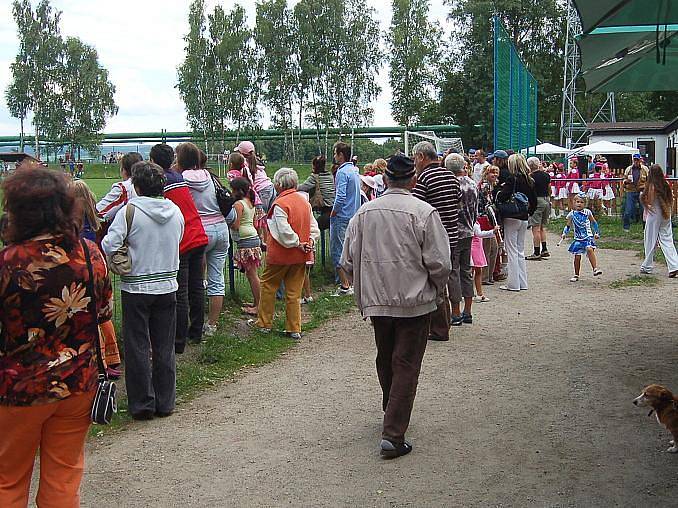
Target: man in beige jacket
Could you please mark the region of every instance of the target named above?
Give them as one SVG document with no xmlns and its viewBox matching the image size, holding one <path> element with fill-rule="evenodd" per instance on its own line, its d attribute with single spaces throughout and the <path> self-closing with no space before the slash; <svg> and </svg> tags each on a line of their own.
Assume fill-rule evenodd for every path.
<svg viewBox="0 0 678 508">
<path fill-rule="evenodd" d="M 385 458 L 394 458 L 411 452 L 412 446 L 405 439 L 415 396 L 419 374 L 427 342 L 431 315 L 442 300 L 451 269 L 449 238 L 437 211 L 429 204 L 412 196 L 411 191 L 416 183 L 414 163 L 410 158 L 397 154 L 389 160 L 385 176 L 388 188 L 383 196 L 364 205 L 349 223 L 340 265 L 353 280 L 356 302 L 363 316 L 372 320 L 377 348 L 376 368 L 383 393 L 384 422 L 381 444 L 381 455 Z"/>
</svg>

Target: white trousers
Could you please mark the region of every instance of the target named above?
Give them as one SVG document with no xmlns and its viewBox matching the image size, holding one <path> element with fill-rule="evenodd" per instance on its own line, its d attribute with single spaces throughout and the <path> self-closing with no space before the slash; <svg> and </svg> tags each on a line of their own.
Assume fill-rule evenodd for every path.
<svg viewBox="0 0 678 508">
<path fill-rule="evenodd" d="M 646 257 L 641 266 L 645 270 L 652 270 L 654 263 L 654 254 L 656 249 L 657 241 L 665 257 L 669 273 L 678 270 L 678 255 L 673 240 L 671 219 L 664 219 L 661 213 L 648 213 L 645 226 L 644 238 L 645 252 Z"/>
<path fill-rule="evenodd" d="M 508 274 L 507 287 L 511 290 L 528 289 L 528 283 L 527 272 L 524 249 L 525 238 L 528 222 L 517 219 L 510 219 L 503 220 L 504 232 L 504 240 L 508 258 Z"/>
</svg>

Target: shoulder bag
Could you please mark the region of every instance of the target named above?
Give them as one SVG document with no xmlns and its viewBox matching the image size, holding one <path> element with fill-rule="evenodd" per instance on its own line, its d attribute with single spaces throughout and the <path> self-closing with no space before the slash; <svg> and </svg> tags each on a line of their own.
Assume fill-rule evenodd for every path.
<svg viewBox="0 0 678 508">
<path fill-rule="evenodd" d="M 125 214 L 127 229 L 127 233 L 121 247 L 109 257 L 108 262 L 110 271 L 118 275 L 128 275 L 132 269 L 132 264 L 128 244 L 128 238 L 132 223 L 134 214 L 134 206 L 128 203 Z"/>
<path fill-rule="evenodd" d="M 94 399 L 91 411 L 91 419 L 94 424 L 106 425 L 110 423 L 113 415 L 117 411 L 116 394 L 117 388 L 115 383 L 108 379 L 102 355 L 98 324 L 98 315 L 96 294 L 94 288 L 94 277 L 90 253 L 85 241 L 81 239 L 81 243 L 87 265 L 89 277 L 87 285 L 87 291 L 90 297 L 89 310 L 93 317 L 94 339 L 95 343 L 98 374 L 98 380 Z"/>
<path fill-rule="evenodd" d="M 212 179 L 215 189 L 217 203 L 224 218 L 227 218 L 231 211 L 236 200 L 232 196 L 229 190 L 222 184 L 217 175 L 214 174 L 210 171 L 208 171 Z"/>
<path fill-rule="evenodd" d="M 497 210 L 502 219 L 512 218 L 521 219 L 527 215 L 529 207 L 529 201 L 527 196 L 524 193 L 516 191 L 518 175 L 514 175 L 513 191 L 510 197 L 505 201 L 500 203 L 496 203 Z"/>
</svg>

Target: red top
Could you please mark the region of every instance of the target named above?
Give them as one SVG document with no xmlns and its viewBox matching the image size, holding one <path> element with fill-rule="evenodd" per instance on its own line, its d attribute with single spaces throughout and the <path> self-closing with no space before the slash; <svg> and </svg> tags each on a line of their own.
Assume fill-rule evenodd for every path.
<svg viewBox="0 0 678 508">
<path fill-rule="evenodd" d="M 87 240 L 95 279 L 94 288 L 97 301 L 98 317 L 87 311 L 91 297 L 87 292 L 88 270 L 82 247 L 79 243 L 68 252 L 63 248 L 63 237 L 44 237 L 5 247 L 0 253 L 0 321 L 2 328 L 0 332 L 0 405 L 29 406 L 54 402 L 76 394 L 91 392 L 96 386 L 97 373 L 95 340 L 99 339 L 95 331 L 96 323 L 108 322 L 112 316 L 112 288 L 103 257 L 94 243 Z"/>
<path fill-rule="evenodd" d="M 201 219 L 192 197 L 190 191 L 181 174 L 173 171 L 165 171 L 165 175 L 167 180 L 164 190 L 164 196 L 180 208 L 185 221 L 183 238 L 180 243 L 179 254 L 183 254 L 193 249 L 207 245 L 208 241 Z"/>
<path fill-rule="evenodd" d="M 306 243 L 310 241 L 310 223 L 311 207 L 308 201 L 293 189 L 290 189 L 280 194 L 275 200 L 269 211 L 268 218 L 270 219 L 273 215 L 274 208 L 277 206 L 283 209 L 287 215 L 290 226 L 299 237 L 300 243 Z M 313 259 L 313 252 L 305 253 L 297 248 L 286 248 L 277 242 L 269 232 L 268 237 L 268 246 L 267 250 L 266 263 L 272 265 L 289 265 L 304 264 Z"/>
</svg>

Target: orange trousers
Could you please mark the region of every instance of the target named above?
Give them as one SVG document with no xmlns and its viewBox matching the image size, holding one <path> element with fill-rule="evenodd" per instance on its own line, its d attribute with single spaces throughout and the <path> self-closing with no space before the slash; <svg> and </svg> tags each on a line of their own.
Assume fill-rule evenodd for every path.
<svg viewBox="0 0 678 508">
<path fill-rule="evenodd" d="M 36 502 L 39 508 L 75 508 L 80 506 L 79 491 L 84 469 L 84 452 L 85 442 L 90 423 L 90 413 L 94 394 L 79 394 L 57 402 L 29 407 L 0 406 L 0 508 L 26 508 L 29 500 L 29 492 L 36 452 L 40 448 L 40 479 Z"/>
<path fill-rule="evenodd" d="M 116 335 L 113 323 L 109 320 L 99 326 L 102 345 L 102 350 L 104 354 L 104 361 L 107 366 L 116 366 L 121 363 L 118 345 L 116 339 Z"/>
</svg>

